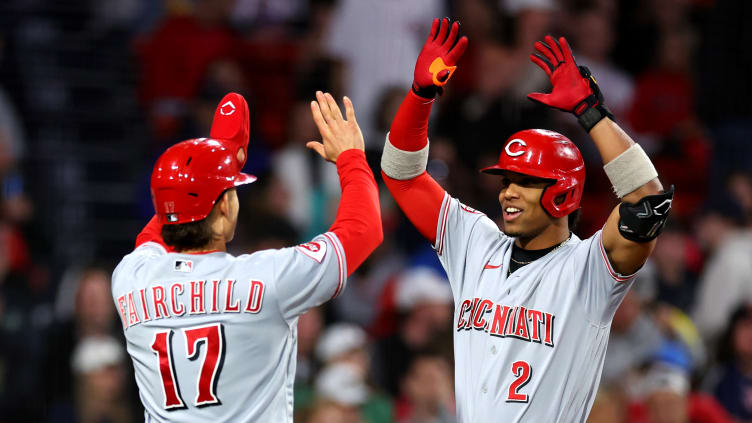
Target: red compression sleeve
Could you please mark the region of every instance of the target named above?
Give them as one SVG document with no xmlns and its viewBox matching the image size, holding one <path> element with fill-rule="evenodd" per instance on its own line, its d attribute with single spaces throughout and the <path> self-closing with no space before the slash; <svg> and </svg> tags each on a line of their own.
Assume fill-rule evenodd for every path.
<svg viewBox="0 0 752 423">
<path fill-rule="evenodd" d="M 435 244 L 438 220 L 441 207 L 445 193 L 444 189 L 426 172 L 414 178 L 407 180 L 397 180 L 385 175 L 382 170 L 382 176 L 387 187 L 399 206 L 416 228 L 431 244 Z"/>
<path fill-rule="evenodd" d="M 427 136 L 428 121 L 432 105 L 434 100 L 425 99 L 417 95 L 410 89 L 398 111 L 391 126 L 389 136 L 390 143 L 395 147 L 401 150 L 410 151 L 418 151 L 425 147 L 428 141 Z"/>
<path fill-rule="evenodd" d="M 161 245 L 168 251 L 172 251 L 172 249 L 164 243 L 161 234 L 162 224 L 158 222 L 158 217 L 155 215 L 142 230 L 137 237 L 135 248 L 147 242 L 155 242 Z"/>
<path fill-rule="evenodd" d="M 386 185 L 402 210 L 423 236 L 433 244 L 435 243 L 436 231 L 441 206 L 445 192 L 438 183 L 425 172 L 418 176 L 409 180 L 397 180 L 390 177 L 381 172 Z M 410 90 L 401 105 L 391 126 L 389 140 L 394 147 L 406 151 L 419 151 L 427 145 L 427 133 L 429 117 L 433 101 L 420 97 Z"/>
<path fill-rule="evenodd" d="M 342 193 L 336 218 L 330 230 L 336 234 L 342 244 L 347 261 L 347 275 L 351 275 L 356 269 L 383 240 L 383 235 L 377 186 L 373 175 L 365 159 L 365 153 L 357 149 L 351 149 L 340 154 L 336 163 L 341 185 Z"/>
</svg>

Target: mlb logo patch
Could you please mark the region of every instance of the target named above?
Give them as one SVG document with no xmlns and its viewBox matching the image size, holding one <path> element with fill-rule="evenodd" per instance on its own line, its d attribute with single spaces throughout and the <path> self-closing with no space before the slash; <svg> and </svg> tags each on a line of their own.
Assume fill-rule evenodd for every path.
<svg viewBox="0 0 752 423">
<path fill-rule="evenodd" d="M 187 273 L 192 272 L 193 268 L 193 262 L 189 260 L 176 260 L 174 265 L 174 269 L 175 271 Z"/>
</svg>

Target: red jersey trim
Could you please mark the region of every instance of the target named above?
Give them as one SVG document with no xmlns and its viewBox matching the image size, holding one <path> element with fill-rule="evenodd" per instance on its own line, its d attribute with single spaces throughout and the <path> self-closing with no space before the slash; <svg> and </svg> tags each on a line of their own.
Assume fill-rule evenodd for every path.
<svg viewBox="0 0 752 423">
<path fill-rule="evenodd" d="M 325 233 L 324 235 L 331 243 L 335 252 L 337 258 L 338 268 L 338 283 L 334 293 L 331 299 L 336 298 L 341 292 L 344 286 L 345 280 L 345 272 L 343 259 L 333 235 L 329 233 Z"/>
<path fill-rule="evenodd" d="M 442 218 L 441 225 L 438 236 L 437 251 L 437 255 L 442 255 L 443 251 L 446 226 L 451 198 L 448 194 L 445 194 L 445 202 L 442 208 Z"/>
<path fill-rule="evenodd" d="M 213 253 L 222 252 L 221 250 L 215 250 L 217 249 L 213 250 L 196 252 L 180 252 L 176 251 L 176 253 L 180 254 L 195 255 L 204 255 Z"/>
<path fill-rule="evenodd" d="M 636 272 L 630 275 L 625 276 L 620 274 L 614 270 L 606 253 L 605 249 L 603 245 L 602 236 L 602 232 L 599 235 L 599 245 L 602 257 L 608 271 L 611 277 L 618 282 L 622 283 L 631 280 L 636 274 Z"/>
</svg>

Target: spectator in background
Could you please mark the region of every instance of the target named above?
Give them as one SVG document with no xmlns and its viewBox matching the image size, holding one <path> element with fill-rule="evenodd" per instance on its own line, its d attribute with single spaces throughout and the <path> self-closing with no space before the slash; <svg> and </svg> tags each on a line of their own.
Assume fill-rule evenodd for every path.
<svg viewBox="0 0 752 423">
<path fill-rule="evenodd" d="M 364 400 L 359 403 L 361 416 L 364 421 L 370 423 L 388 423 L 392 421 L 393 409 L 391 399 L 383 396 L 367 385 L 368 379 L 371 367 L 371 361 L 367 336 L 364 330 L 357 325 L 346 323 L 335 323 L 327 328 L 320 338 L 316 348 L 316 355 L 322 365 L 326 369 L 344 365 L 354 372 L 364 381 L 368 394 Z"/>
<path fill-rule="evenodd" d="M 752 142 L 752 103 L 748 100 L 752 94 L 752 80 L 749 76 L 749 44 L 743 40 L 750 40 L 752 36 L 752 9 L 747 1 L 731 0 L 715 0 L 697 14 L 705 19 L 700 39 L 700 56 L 696 63 L 697 83 L 701 115 L 709 128 L 712 135 L 714 146 L 710 176 L 708 183 L 713 187 L 723 185 L 730 170 L 752 171 Z"/>
<path fill-rule="evenodd" d="M 286 245 L 294 244 L 300 241 L 300 234 L 280 211 L 287 209 L 290 198 L 289 194 L 279 180 L 273 177 L 265 177 L 252 187 L 238 195 L 241 206 L 238 222 L 238 232 L 234 241 L 229 247 L 231 252 L 238 254 L 248 254 L 255 251 L 272 248 L 282 248 Z"/>
<path fill-rule="evenodd" d="M 395 292 L 395 301 L 399 313 L 396 333 L 379 341 L 375 350 L 375 368 L 374 375 L 380 385 L 390 394 L 395 397 L 400 394 L 400 383 L 415 355 L 429 348 L 434 348 L 451 350 L 451 327 L 453 298 L 448 281 L 432 268 L 416 267 L 404 271 L 397 281 Z"/>
<path fill-rule="evenodd" d="M 76 375 L 74 391 L 77 406 L 76 419 L 79 423 L 128 423 L 133 421 L 133 409 L 127 398 L 127 390 L 128 384 L 126 383 L 127 367 L 125 363 L 125 352 L 120 341 L 108 336 L 88 336 L 81 339 L 74 351 L 71 364 L 73 371 Z"/>
<path fill-rule="evenodd" d="M 615 32 L 615 24 L 609 11 L 596 0 L 578 3 L 572 10 L 570 24 L 566 27 L 572 34 L 572 43 L 578 64 L 589 67 L 593 75 L 597 75 L 598 84 L 602 91 L 608 93 L 608 105 L 613 114 L 620 120 L 625 117 L 631 106 L 634 94 L 634 84 L 631 77 L 611 61 L 610 56 L 613 49 L 616 36 Z"/>
<path fill-rule="evenodd" d="M 136 41 L 136 47 L 141 63 L 142 70 L 140 92 L 143 103 L 148 112 L 154 134 L 160 142 L 164 143 L 179 139 L 182 120 L 188 114 L 190 102 L 198 93 L 210 63 L 222 58 L 232 57 L 239 49 L 240 40 L 228 24 L 234 0 L 198 0 L 194 2 L 180 2 L 182 6 L 192 6 L 186 10 L 170 10 L 165 18 L 152 33 Z"/>
<path fill-rule="evenodd" d="M 407 372 L 402 379 L 401 386 L 401 396 L 398 402 L 396 420 L 399 423 L 456 423 L 453 377 L 451 366 L 445 357 L 436 354 L 422 353 L 415 356 L 409 366 Z"/>
<path fill-rule="evenodd" d="M 730 423 L 734 421 L 713 398 L 704 394 L 690 392 L 689 374 L 683 369 L 661 362 L 654 362 L 642 377 L 639 390 L 644 397 L 641 402 L 634 404 L 630 409 L 629 422 L 636 423 Z"/>
<path fill-rule="evenodd" d="M 643 285 L 638 279 L 615 313 L 612 323 L 610 336 L 602 374 L 602 383 L 608 385 L 616 384 L 625 390 L 635 375 L 636 370 L 655 355 L 661 346 L 664 338 L 660 330 L 646 311 L 645 306 L 652 301 L 651 287 Z"/>
<path fill-rule="evenodd" d="M 664 29 L 657 41 L 657 50 L 650 67 L 637 77 L 635 97 L 628 118 L 641 144 L 653 159 L 656 167 L 667 180 L 676 185 L 677 190 L 684 191 L 684 195 L 677 197 L 672 206 L 673 215 L 680 219 L 686 219 L 700 207 L 705 197 L 711 153 L 710 144 L 696 115 L 696 102 L 691 70 L 694 50 L 693 35 L 690 28 L 683 24 Z"/>
<path fill-rule="evenodd" d="M 752 224 L 752 171 L 742 171 L 736 170 L 729 175 L 727 184 L 729 192 L 736 202 L 741 207 L 743 214 L 742 221 L 748 226 Z"/>
<path fill-rule="evenodd" d="M 370 366 L 370 357 L 366 348 L 368 339 L 365 331 L 356 325 L 347 323 L 337 323 L 328 326 L 320 338 L 315 350 L 317 358 L 325 366 L 329 366 L 340 363 L 350 364 L 355 369 L 363 376 L 367 376 Z"/>
<path fill-rule="evenodd" d="M 376 109 L 379 96 L 385 88 L 396 85 L 409 86 L 412 82 L 412 74 L 416 57 L 422 46 L 427 28 L 426 23 L 437 16 L 445 16 L 443 2 L 439 0 L 413 0 L 409 1 L 389 0 L 380 1 L 340 0 L 334 10 L 324 45 L 329 56 L 340 61 L 344 69 L 341 73 L 344 79 L 343 88 L 349 95 L 359 111 L 359 123 L 368 143 L 379 146 L 386 134 L 374 133 Z M 366 150 L 373 146 L 366 144 Z"/>
<path fill-rule="evenodd" d="M 320 401 L 311 411 L 305 421 L 307 423 L 362 423 L 358 415 L 352 412 L 350 408 L 331 401 Z"/>
<path fill-rule="evenodd" d="M 340 195 L 339 180 L 335 168 L 321 163 L 314 154 L 303 146 L 304 141 L 314 139 L 318 136 L 313 121 L 310 116 L 310 100 L 308 98 L 297 101 L 292 107 L 288 124 L 288 144 L 275 152 L 271 159 L 272 168 L 275 177 L 289 194 L 289 201 L 285 208 L 280 210 L 301 234 L 305 240 L 326 230 L 336 211 L 336 206 Z"/>
<path fill-rule="evenodd" d="M 716 399 L 724 406 L 726 410 L 739 420 L 746 421 L 752 420 L 752 402 L 749 395 L 752 391 L 752 306 L 747 303 L 740 306 L 734 311 L 726 328 L 720 340 L 718 356 L 719 367 L 710 373 L 710 379 L 709 384 Z"/>
<path fill-rule="evenodd" d="M 296 396 L 298 388 L 302 387 L 307 388 L 312 384 L 314 375 L 318 367 L 315 362 L 313 355 L 324 325 L 321 307 L 314 307 L 298 318 L 298 352 L 296 364 L 295 382 Z"/>
<path fill-rule="evenodd" d="M 84 339 L 104 338 L 112 336 L 119 336 L 120 330 L 110 291 L 110 271 L 102 267 L 90 266 L 74 272 L 69 280 L 72 286 L 62 288 L 59 295 L 61 302 L 70 299 L 74 305 L 73 314 L 55 322 L 51 329 L 43 365 L 46 380 L 45 387 L 47 402 L 52 405 L 51 411 L 52 417 L 66 415 L 74 405 L 74 381 L 71 365 L 77 345 L 95 345 L 82 343 Z M 64 293 L 66 289 L 70 289 L 73 295 L 69 297 Z M 131 387 L 133 383 L 127 384 L 125 379 L 122 386 Z"/>
<path fill-rule="evenodd" d="M 233 23 L 237 26 L 256 32 L 260 30 L 270 33 L 285 35 L 291 30 L 294 24 L 299 23 L 305 19 L 308 12 L 309 0 L 236 0 L 231 16 Z"/>
<path fill-rule="evenodd" d="M 4 90 L 0 86 L 0 182 L 19 161 L 23 155 L 26 148 L 26 139 L 23 125 L 11 100 Z M 2 40 L 0 37 L 0 50 L 2 47 Z"/>
<path fill-rule="evenodd" d="M 661 238 L 657 243 L 650 260 L 656 268 L 654 283 L 657 291 L 655 300 L 662 304 L 674 306 L 685 312 L 689 312 L 693 306 L 698 275 L 692 270 L 690 262 L 692 256 L 696 250 L 688 233 L 675 221 L 669 221 L 665 227 Z"/>
<path fill-rule="evenodd" d="M 700 277 L 696 303 L 692 316 L 703 338 L 708 345 L 713 345 L 735 308 L 746 302 L 752 301 L 752 228 L 744 224 L 744 213 L 734 199 L 728 199 L 712 208 L 702 216 L 697 225 L 699 242 L 708 250 L 708 258 Z"/>
<path fill-rule="evenodd" d="M 501 14 L 506 21 L 501 27 L 513 47 L 514 61 L 521 71 L 517 76 L 511 88 L 510 94 L 515 101 L 525 101 L 528 93 L 538 91 L 543 87 L 548 87 L 548 78 L 537 71 L 536 66 L 529 60 L 530 48 L 535 42 L 541 39 L 552 30 L 554 14 L 557 10 L 556 0 L 498 0 Z"/>
<path fill-rule="evenodd" d="M 626 423 L 627 407 L 627 402 L 623 392 L 613 386 L 605 386 L 602 384 L 599 389 L 587 420 L 587 423 Z"/>
<path fill-rule="evenodd" d="M 324 368 L 318 376 L 315 385 L 315 393 L 319 401 L 336 405 L 341 415 L 342 421 L 348 423 L 369 423 L 361 417 L 360 407 L 367 402 L 370 392 L 365 382 L 364 377 L 357 368 L 349 364 L 341 363 Z"/>
</svg>

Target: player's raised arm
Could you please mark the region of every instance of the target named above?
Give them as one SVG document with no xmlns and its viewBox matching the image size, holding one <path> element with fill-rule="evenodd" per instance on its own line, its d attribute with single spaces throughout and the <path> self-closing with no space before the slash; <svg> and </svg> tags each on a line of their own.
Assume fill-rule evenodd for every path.
<svg viewBox="0 0 752 423">
<path fill-rule="evenodd" d="M 385 145 L 381 164 L 383 177 L 388 188 L 403 211 L 424 237 L 434 244 L 437 224 L 445 191 L 425 172 L 428 155 L 428 145 L 427 132 L 429 115 L 436 94 L 442 92 L 444 86 L 455 71 L 457 62 L 466 49 L 468 41 L 466 37 L 459 37 L 459 23 L 444 19 L 434 19 L 430 33 L 416 63 L 412 88 L 403 101 L 391 126 Z"/>
<path fill-rule="evenodd" d="M 342 194 L 336 219 L 330 230 L 337 235 L 345 252 L 348 276 L 354 271 L 383 240 L 378 191 L 374 177 L 365 159 L 363 135 L 357 123 L 353 106 L 349 98 L 344 97 L 346 119 L 342 114 L 333 97 L 328 93 L 316 92 L 316 100 L 311 103 L 312 115 L 322 137 L 322 142 L 311 141 L 307 143 L 307 147 L 315 151 L 326 160 L 336 164 L 342 190 Z"/>
<path fill-rule="evenodd" d="M 546 72 L 553 86 L 550 94 L 533 93 L 528 96 L 531 100 L 574 114 L 583 128 L 589 133 L 601 155 L 605 170 L 621 203 L 612 212 L 603 228 L 602 237 L 604 248 L 614 269 L 623 274 L 631 274 L 642 266 L 654 247 L 655 241 L 667 219 L 673 196 L 673 186 L 665 191 L 653 165 L 640 146 L 614 122 L 613 116 L 605 106 L 602 95 L 594 78 L 586 67 L 577 66 L 567 41 L 562 37 L 557 40 L 547 35 L 544 41 L 535 43 L 535 52 L 530 59 Z"/>
</svg>

